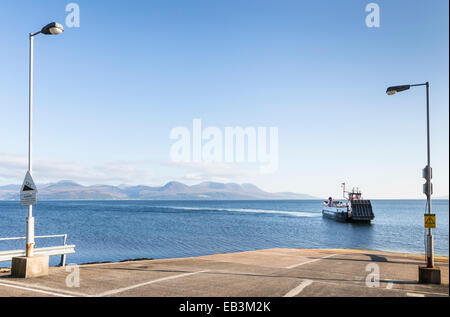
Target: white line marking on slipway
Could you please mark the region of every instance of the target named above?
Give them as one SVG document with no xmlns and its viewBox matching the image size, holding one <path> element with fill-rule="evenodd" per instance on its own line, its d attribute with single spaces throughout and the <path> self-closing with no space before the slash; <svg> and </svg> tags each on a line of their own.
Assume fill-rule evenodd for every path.
<svg viewBox="0 0 450 317">
<path fill-rule="evenodd" d="M 286 269 L 291 269 L 307 264 L 319 261 L 323 259 L 329 258 L 339 254 L 333 254 L 331 255 L 325 256 L 323 257 L 308 261 L 293 265 L 286 267 Z"/>
<path fill-rule="evenodd" d="M 284 297 L 293 297 L 301 293 L 304 289 L 305 288 L 313 283 L 313 281 L 311 280 L 304 280 L 301 284 L 287 293 Z"/>
<path fill-rule="evenodd" d="M 100 297 L 107 296 L 127 291 L 133 289 L 148 285 L 159 282 L 178 278 L 185 277 L 202 273 L 208 272 L 208 270 L 203 270 L 205 271 L 201 271 L 170 276 L 150 281 L 134 285 L 128 287 L 120 288 L 115 290 L 107 291 L 93 296 L 96 297 Z"/>
<path fill-rule="evenodd" d="M 54 292 L 64 293 L 79 297 L 84 297 L 89 295 L 78 292 L 76 292 L 54 288 L 52 288 L 40 285 L 34 284 L 28 284 L 14 281 L 2 281 L 2 283 L 10 285 L 14 285 L 29 288 L 47 291 Z"/>
<path fill-rule="evenodd" d="M 410 293 L 406 293 L 407 296 L 412 297 L 425 297 L 425 296 L 424 294 Z"/>
<path fill-rule="evenodd" d="M 73 297 L 70 295 L 68 295 L 51 292 L 35 289 L 20 286 L 12 285 L 8 284 L 0 283 L 0 286 L 2 286 L 19 289 L 34 292 L 50 295 L 61 297 Z"/>
</svg>

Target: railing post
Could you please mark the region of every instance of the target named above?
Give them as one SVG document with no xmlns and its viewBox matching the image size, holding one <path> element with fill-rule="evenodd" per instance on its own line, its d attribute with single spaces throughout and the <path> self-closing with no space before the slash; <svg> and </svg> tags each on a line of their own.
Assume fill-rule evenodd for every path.
<svg viewBox="0 0 450 317">
<path fill-rule="evenodd" d="M 61 267 L 65 267 L 66 263 L 66 254 L 62 254 L 61 256 L 61 260 L 60 265 Z M 66 233 L 63 237 L 63 246 L 66 246 L 67 236 L 67 235 Z"/>
</svg>

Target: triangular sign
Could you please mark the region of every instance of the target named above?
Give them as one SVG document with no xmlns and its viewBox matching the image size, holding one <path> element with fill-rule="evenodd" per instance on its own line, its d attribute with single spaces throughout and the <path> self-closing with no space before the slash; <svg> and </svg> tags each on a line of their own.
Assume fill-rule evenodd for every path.
<svg viewBox="0 0 450 317">
<path fill-rule="evenodd" d="M 32 177 L 30 173 L 28 171 L 27 173 L 24 180 L 21 190 L 21 192 L 32 191 L 38 192 L 37 191 L 37 189 Z"/>
</svg>

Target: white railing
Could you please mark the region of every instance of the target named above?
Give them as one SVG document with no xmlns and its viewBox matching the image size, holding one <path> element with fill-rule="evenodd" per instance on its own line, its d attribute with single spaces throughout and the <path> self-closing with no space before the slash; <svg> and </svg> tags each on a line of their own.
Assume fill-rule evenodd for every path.
<svg viewBox="0 0 450 317">
<path fill-rule="evenodd" d="M 63 242 L 62 246 L 35 248 L 34 253 L 38 255 L 46 255 L 50 256 L 61 255 L 61 259 L 60 266 L 66 266 L 66 255 L 75 253 L 75 245 L 67 245 L 67 233 L 62 235 L 55 235 L 37 236 L 34 238 L 38 239 L 63 237 Z M 0 262 L 6 262 L 11 261 L 13 257 L 26 256 L 26 250 L 12 250 L 10 251 L 0 251 Z M 25 240 L 25 237 L 15 237 L 13 238 L 0 238 L 0 242 L 1 241 Z"/>
</svg>

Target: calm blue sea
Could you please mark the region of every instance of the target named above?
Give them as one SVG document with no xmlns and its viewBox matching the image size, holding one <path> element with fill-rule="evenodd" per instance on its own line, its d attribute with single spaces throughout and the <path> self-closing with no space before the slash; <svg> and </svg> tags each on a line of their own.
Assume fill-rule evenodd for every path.
<svg viewBox="0 0 450 317">
<path fill-rule="evenodd" d="M 76 254 L 68 256 L 67 263 L 82 263 L 98 261 L 115 261 L 140 258 L 168 258 L 197 256 L 218 253 L 271 248 L 348 248 L 423 253 L 425 230 L 422 225 L 426 202 L 422 200 L 373 200 L 373 206 L 376 217 L 371 226 L 335 222 L 321 217 L 321 201 L 75 201 L 41 202 L 34 209 L 36 225 L 36 235 L 68 234 L 68 243 L 76 245 Z M 0 237 L 10 237 L 25 236 L 27 209 L 19 206 L 19 202 L 0 202 Z M 437 217 L 438 228 L 434 231 L 436 254 L 449 255 L 449 200 L 435 200 L 432 205 Z M 0 241 L 0 251 L 24 248 L 24 240 L 12 242 Z M 61 238 L 37 240 L 37 247 L 56 245 L 62 243 Z M 59 259 L 53 258 L 51 263 L 56 265 Z M 1 267 L 10 263 L 0 263 Z"/>
</svg>

